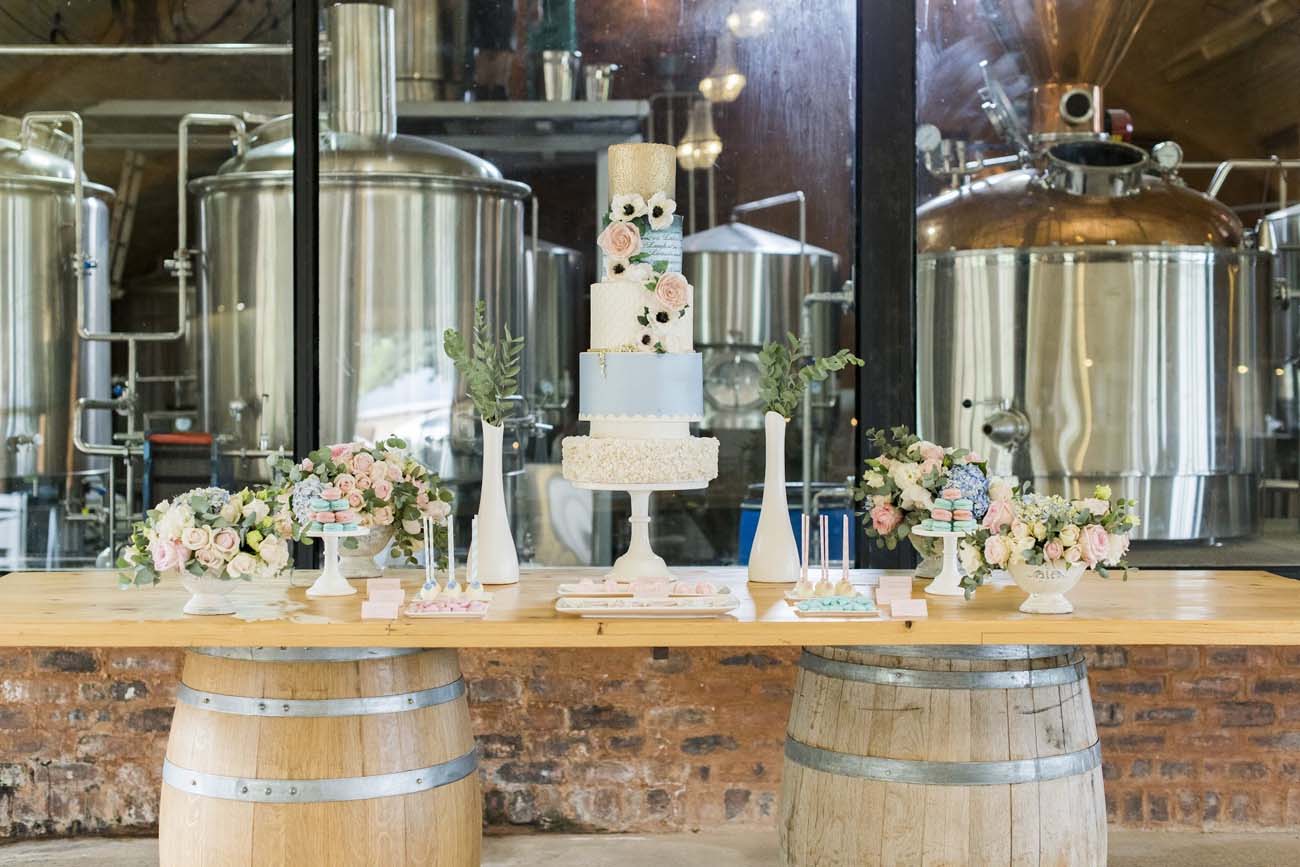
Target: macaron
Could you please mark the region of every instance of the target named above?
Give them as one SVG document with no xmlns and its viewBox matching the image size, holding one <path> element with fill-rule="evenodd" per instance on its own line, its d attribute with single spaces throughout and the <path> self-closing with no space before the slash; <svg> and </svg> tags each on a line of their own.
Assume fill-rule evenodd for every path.
<svg viewBox="0 0 1300 867">
<path fill-rule="evenodd" d="M 933 502 L 933 508 L 949 510 L 953 509 L 953 502 L 947 498 L 941 497 L 935 499 Z"/>
<path fill-rule="evenodd" d="M 968 532 L 976 530 L 978 528 L 978 524 L 973 520 L 961 520 L 953 522 L 953 530 L 961 532 Z"/>
<path fill-rule="evenodd" d="M 341 523 L 348 523 L 355 524 L 358 516 L 354 511 L 345 509 L 346 510 L 339 510 L 334 513 L 336 522 Z"/>
<path fill-rule="evenodd" d="M 317 497 L 315 497 L 309 500 L 309 508 L 316 511 L 330 510 L 330 500 Z"/>
<path fill-rule="evenodd" d="M 934 507 L 930 512 L 931 518 L 938 521 L 951 521 L 953 518 L 953 514 L 949 509 Z"/>
<path fill-rule="evenodd" d="M 336 512 L 350 508 L 350 505 L 347 499 L 341 497 L 330 500 L 329 508 Z"/>
<path fill-rule="evenodd" d="M 954 509 L 952 513 L 952 517 L 954 521 L 971 521 L 974 519 L 973 512 L 969 509 Z"/>
<path fill-rule="evenodd" d="M 324 524 L 332 524 L 336 522 L 335 514 L 331 511 L 321 511 L 315 513 L 313 516 L 314 520 Z"/>
<path fill-rule="evenodd" d="M 959 488 L 953 487 L 943 488 L 940 496 L 947 499 L 951 500 L 959 498 L 962 496 L 962 492 Z"/>
<path fill-rule="evenodd" d="M 968 498 L 958 498 L 953 501 L 953 509 L 963 509 L 968 510 L 973 508 L 973 502 Z"/>
</svg>

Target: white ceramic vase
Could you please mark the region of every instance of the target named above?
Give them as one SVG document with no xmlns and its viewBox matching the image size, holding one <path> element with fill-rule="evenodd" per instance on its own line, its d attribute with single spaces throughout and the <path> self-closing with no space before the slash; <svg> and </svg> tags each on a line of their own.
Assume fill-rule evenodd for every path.
<svg viewBox="0 0 1300 867">
<path fill-rule="evenodd" d="M 748 579 L 753 582 L 776 583 L 797 583 L 800 567 L 799 555 L 790 518 L 786 490 L 785 459 L 785 439 L 787 420 L 778 413 L 770 411 L 764 415 L 765 439 L 765 461 L 764 490 L 758 523 L 748 562 Z"/>
<path fill-rule="evenodd" d="M 235 588 L 238 581 L 231 578 L 224 578 L 210 570 L 202 576 L 196 576 L 186 570 L 179 570 L 179 576 L 183 585 L 192 595 L 183 608 L 183 613 L 194 615 L 225 615 L 235 613 L 235 608 L 227 597 Z"/>
<path fill-rule="evenodd" d="M 375 557 L 385 549 L 396 532 L 391 525 L 386 527 L 370 527 L 369 534 L 354 538 L 358 545 L 354 548 L 349 548 L 340 538 L 339 555 L 339 570 L 344 578 L 374 578 L 383 576 L 384 566 L 377 564 Z"/>
<path fill-rule="evenodd" d="M 1072 564 L 1063 569 L 1051 564 L 1034 565 L 1021 562 L 1009 565 L 1008 571 L 1017 585 L 1030 596 L 1019 608 L 1020 612 L 1042 614 L 1065 614 L 1073 612 L 1073 606 L 1065 596 L 1080 580 L 1087 567 L 1082 563 Z"/>
<path fill-rule="evenodd" d="M 482 425 L 483 439 L 483 464 L 478 519 L 477 571 L 479 580 L 485 585 L 517 584 L 519 577 L 518 559 L 505 502 L 502 464 L 503 428 L 483 421 Z"/>
</svg>

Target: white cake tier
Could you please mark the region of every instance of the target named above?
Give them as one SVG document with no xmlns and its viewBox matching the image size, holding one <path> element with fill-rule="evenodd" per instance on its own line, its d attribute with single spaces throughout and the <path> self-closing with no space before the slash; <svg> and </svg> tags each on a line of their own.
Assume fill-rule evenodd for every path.
<svg viewBox="0 0 1300 867">
<path fill-rule="evenodd" d="M 719 441 L 714 438 L 691 437 L 666 439 L 598 438 L 583 436 L 571 436 L 562 440 L 562 468 L 564 477 L 572 482 L 606 484 L 643 484 L 709 481 L 717 477 Z"/>
<path fill-rule="evenodd" d="M 623 416 L 611 417 L 591 416 L 583 419 L 590 421 L 590 437 L 599 439 L 608 438 L 633 439 L 682 439 L 690 436 L 690 419 L 678 420 L 667 420 L 659 416 Z"/>
<path fill-rule="evenodd" d="M 593 351 L 634 349 L 653 353 L 656 342 L 668 353 L 687 353 L 693 350 L 693 311 L 689 306 L 683 316 L 668 312 L 668 322 L 660 322 L 655 318 L 661 309 L 654 293 L 640 284 L 622 281 L 592 283 L 591 290 L 591 313 L 590 346 Z M 646 316 L 650 325 L 642 325 L 637 319 Z"/>
<path fill-rule="evenodd" d="M 700 421 L 703 417 L 702 356 L 696 352 L 669 354 L 634 352 L 586 352 L 579 356 L 579 420 L 594 422 L 683 422 Z M 633 437 L 662 438 L 660 433 L 633 434 Z M 593 426 L 593 436 L 605 436 Z M 608 435 L 625 436 L 622 431 Z"/>
</svg>

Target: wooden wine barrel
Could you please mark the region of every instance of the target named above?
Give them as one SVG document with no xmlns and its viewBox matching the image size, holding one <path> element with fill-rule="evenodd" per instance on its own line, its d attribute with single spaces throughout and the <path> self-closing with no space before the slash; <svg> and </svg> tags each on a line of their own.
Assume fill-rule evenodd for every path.
<svg viewBox="0 0 1300 867">
<path fill-rule="evenodd" d="M 1055 646 L 882 646 L 874 647 L 809 647 L 803 651 L 787 735 L 779 826 L 783 863 L 800 867 L 863 867 L 867 865 L 1105 865 L 1107 857 L 1106 816 L 1098 741 L 1084 663 L 1076 648 Z"/>
<path fill-rule="evenodd" d="M 354 648 L 209 648 L 187 653 L 164 766 L 160 818 L 160 860 L 162 867 L 225 867 L 229 865 L 425 865 L 469 867 L 480 864 L 481 802 L 476 753 L 456 651 Z"/>
</svg>

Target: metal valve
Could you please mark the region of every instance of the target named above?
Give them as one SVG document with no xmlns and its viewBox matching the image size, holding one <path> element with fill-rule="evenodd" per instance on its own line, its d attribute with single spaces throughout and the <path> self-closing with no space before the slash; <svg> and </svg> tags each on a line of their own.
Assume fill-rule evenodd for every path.
<svg viewBox="0 0 1300 867">
<path fill-rule="evenodd" d="M 995 412 L 986 418 L 982 428 L 983 433 L 995 444 L 1008 449 L 1014 448 L 1028 438 L 1030 431 L 1030 421 L 1020 410 L 1004 409 Z"/>
</svg>

